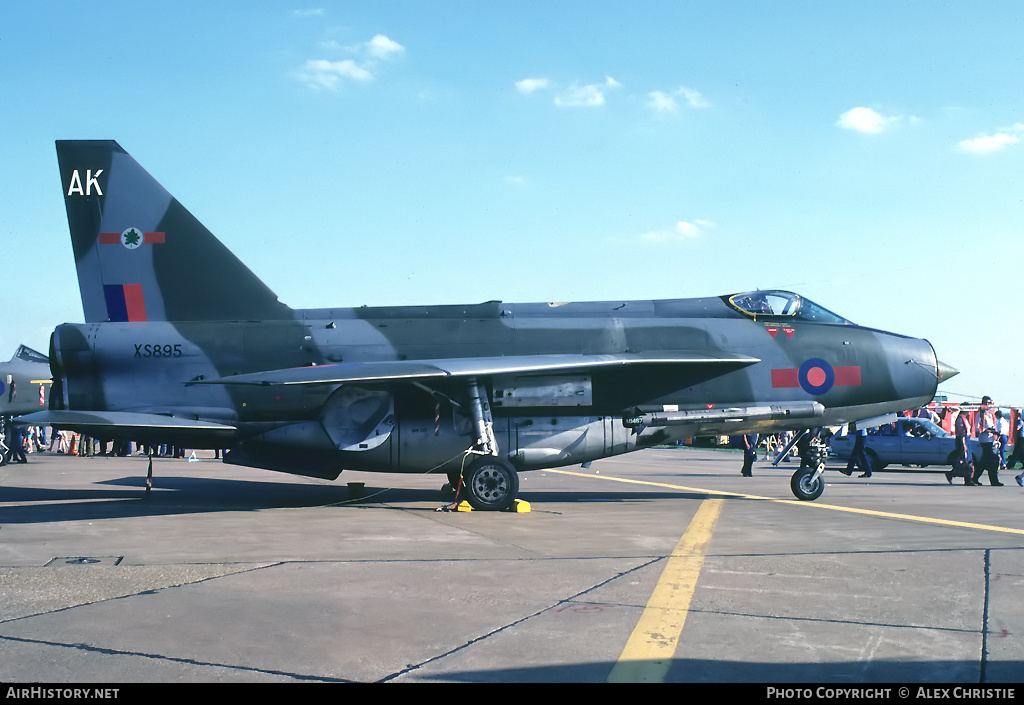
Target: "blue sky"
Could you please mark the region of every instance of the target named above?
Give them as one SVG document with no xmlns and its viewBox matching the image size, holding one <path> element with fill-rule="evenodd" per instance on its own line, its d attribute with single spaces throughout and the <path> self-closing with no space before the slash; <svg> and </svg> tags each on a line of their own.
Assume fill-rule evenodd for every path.
<svg viewBox="0 0 1024 705">
<path fill-rule="evenodd" d="M 162 2 L 7 2 L 0 5 L 0 76 L 4 106 L 4 167 L 0 172 L 0 236 L 6 247 L 1 293 L 0 358 L 23 342 L 45 352 L 53 326 L 82 317 L 53 144 L 56 139 L 115 139 L 293 307 L 691 297 L 765 288 L 792 289 L 861 324 L 930 339 L 942 359 L 963 372 L 943 387 L 957 399 L 989 393 L 999 403 L 1024 405 L 1017 285 L 1024 249 L 1024 9 L 1020 2 L 736 2 L 468 1 L 257 3 L 177 0 Z"/>
</svg>

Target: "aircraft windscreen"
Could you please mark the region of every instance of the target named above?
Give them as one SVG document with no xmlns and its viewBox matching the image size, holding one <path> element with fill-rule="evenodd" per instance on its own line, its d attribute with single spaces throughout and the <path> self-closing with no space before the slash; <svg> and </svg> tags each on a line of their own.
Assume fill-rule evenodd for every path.
<svg viewBox="0 0 1024 705">
<path fill-rule="evenodd" d="M 730 304 L 745 314 L 754 316 L 783 317 L 806 321 L 847 324 L 850 322 L 817 304 L 794 293 L 774 290 L 742 293 L 731 296 L 728 300 Z"/>
</svg>

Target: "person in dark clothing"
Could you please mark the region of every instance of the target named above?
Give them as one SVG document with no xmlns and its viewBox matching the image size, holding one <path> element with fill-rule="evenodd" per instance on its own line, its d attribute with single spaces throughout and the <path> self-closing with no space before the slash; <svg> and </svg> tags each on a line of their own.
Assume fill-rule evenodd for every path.
<svg viewBox="0 0 1024 705">
<path fill-rule="evenodd" d="M 1019 460 L 1024 468 L 1024 409 L 1019 409 L 1015 411 L 1016 421 L 1014 425 L 1014 437 L 1013 452 L 1007 460 L 1007 469 L 1013 469 Z"/>
<path fill-rule="evenodd" d="M 968 463 L 966 470 L 972 474 L 964 477 L 965 486 L 981 485 L 973 480 L 972 454 L 969 448 L 968 439 L 973 434 L 968 416 L 967 403 L 963 402 L 954 423 L 957 457 Z M 951 471 L 947 476 L 947 480 L 951 485 L 954 475 Z"/>
<path fill-rule="evenodd" d="M 758 443 L 758 434 L 746 434 L 743 436 L 744 450 L 744 459 L 741 471 L 741 475 L 747 477 L 752 477 L 752 467 L 753 463 L 756 458 L 756 450 Z"/>
<path fill-rule="evenodd" d="M 852 475 L 854 467 L 860 468 L 863 472 L 859 477 L 864 478 L 868 478 L 872 476 L 869 460 L 865 451 L 866 431 L 863 429 L 856 429 L 855 423 L 849 423 L 849 433 L 856 434 L 853 449 L 847 466 L 842 472 L 848 476 Z"/>
<path fill-rule="evenodd" d="M 27 463 L 27 459 L 24 450 L 25 436 L 23 427 L 15 425 L 13 429 L 11 449 L 12 453 L 11 460 L 17 463 Z"/>
</svg>

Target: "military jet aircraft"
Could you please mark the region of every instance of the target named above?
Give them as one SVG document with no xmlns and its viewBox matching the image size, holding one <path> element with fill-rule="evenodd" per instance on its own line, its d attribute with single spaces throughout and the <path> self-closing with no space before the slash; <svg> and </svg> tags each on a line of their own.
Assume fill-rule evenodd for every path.
<svg viewBox="0 0 1024 705">
<path fill-rule="evenodd" d="M 171 443 L 188 448 L 228 448 L 224 462 L 334 480 L 342 470 L 445 474 L 475 509 L 507 510 L 517 497 L 519 471 L 583 463 L 697 435 L 767 432 L 840 424 L 922 405 L 932 400 L 938 383 L 957 371 L 940 362 L 928 341 L 861 327 L 796 294 L 775 290 L 678 300 L 621 300 L 559 304 L 490 302 L 466 305 L 291 309 L 114 141 L 57 141 L 57 153 L 86 323 L 58 325 L 52 336 L 50 357 L 55 386 L 49 410 L 30 416 L 31 421 L 102 437 Z M 791 487 L 800 499 L 815 499 L 823 489 L 820 469 L 795 474 Z"/>
<path fill-rule="evenodd" d="M 20 415 L 38 411 L 46 408 L 51 382 L 49 362 L 46 356 L 24 345 L 20 345 L 8 363 L 0 363 L 0 466 L 5 465 L 11 459 L 11 450 L 8 444 L 10 436 L 8 432 L 11 418 Z"/>
</svg>

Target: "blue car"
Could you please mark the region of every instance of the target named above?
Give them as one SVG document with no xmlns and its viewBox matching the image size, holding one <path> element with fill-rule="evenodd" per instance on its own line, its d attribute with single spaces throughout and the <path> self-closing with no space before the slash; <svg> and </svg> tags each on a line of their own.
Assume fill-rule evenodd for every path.
<svg viewBox="0 0 1024 705">
<path fill-rule="evenodd" d="M 880 471 L 890 464 L 924 467 L 931 465 L 951 466 L 957 456 L 955 437 L 928 419 L 915 417 L 911 418 L 899 418 L 895 423 L 868 430 L 865 440 L 865 450 L 872 472 Z M 853 447 L 854 435 L 833 436 L 830 442 L 832 454 L 843 460 L 849 460 Z M 977 440 L 968 438 L 968 444 L 975 462 L 981 458 L 981 450 Z"/>
</svg>

